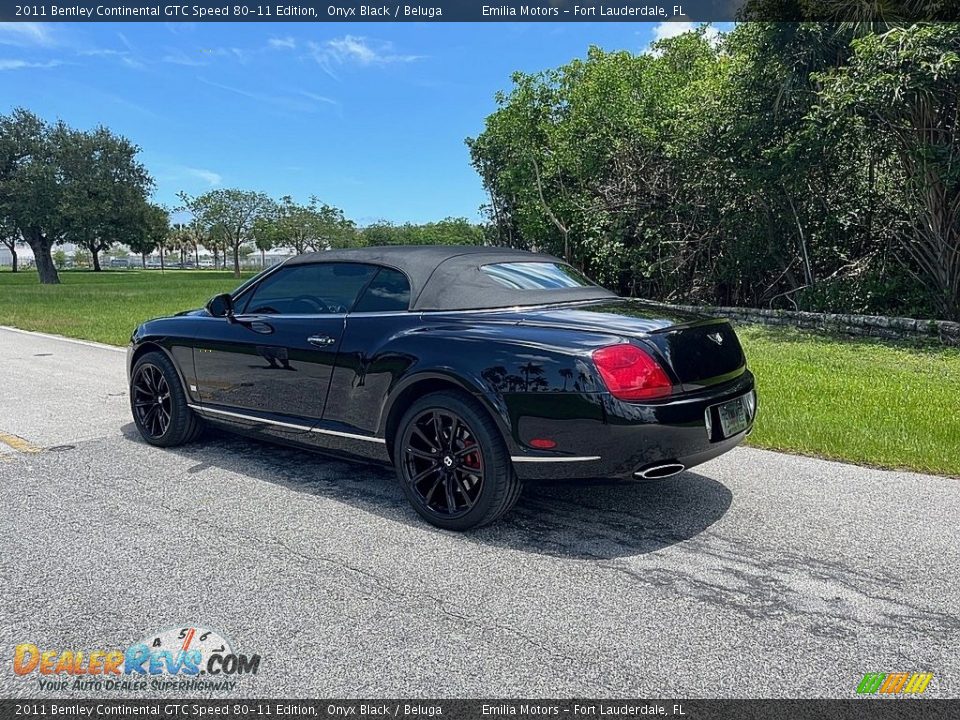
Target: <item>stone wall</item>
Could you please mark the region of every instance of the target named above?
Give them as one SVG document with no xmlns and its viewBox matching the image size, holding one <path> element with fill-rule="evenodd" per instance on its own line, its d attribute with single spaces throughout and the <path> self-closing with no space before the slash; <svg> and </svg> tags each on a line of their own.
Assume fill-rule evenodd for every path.
<svg viewBox="0 0 960 720">
<path fill-rule="evenodd" d="M 934 339 L 946 345 L 960 346 L 960 323 L 940 320 L 923 320 L 911 318 L 773 310 L 736 307 L 723 307 L 676 305 L 665 305 L 671 308 L 710 315 L 727 317 L 735 321 L 768 325 L 783 325 L 857 336 L 869 336 L 901 340 Z"/>
</svg>

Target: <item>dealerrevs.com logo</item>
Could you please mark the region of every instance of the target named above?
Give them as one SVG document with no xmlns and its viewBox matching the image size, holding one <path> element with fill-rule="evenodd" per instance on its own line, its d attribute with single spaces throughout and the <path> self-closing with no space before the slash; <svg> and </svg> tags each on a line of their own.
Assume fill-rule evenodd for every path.
<svg viewBox="0 0 960 720">
<path fill-rule="evenodd" d="M 918 695 L 924 693 L 933 677 L 933 673 L 919 673 L 897 672 L 895 673 L 869 673 L 865 674 L 856 689 L 857 694 L 908 695 Z"/>
<path fill-rule="evenodd" d="M 14 648 L 13 669 L 17 676 L 37 678 L 39 690 L 49 691 L 66 690 L 119 691 L 125 692 L 141 690 L 232 691 L 237 685 L 236 676 L 257 674 L 262 656 L 237 653 L 221 633 L 203 627 L 179 627 L 151 634 L 124 649 L 75 649 L 41 648 L 30 642 L 20 643 Z"/>
</svg>

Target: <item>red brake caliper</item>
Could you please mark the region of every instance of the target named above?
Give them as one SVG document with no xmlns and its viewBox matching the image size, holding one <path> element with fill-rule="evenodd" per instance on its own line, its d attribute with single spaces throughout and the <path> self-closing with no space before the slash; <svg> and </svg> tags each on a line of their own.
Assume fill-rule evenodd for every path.
<svg viewBox="0 0 960 720">
<path fill-rule="evenodd" d="M 479 452 L 472 452 L 464 457 L 464 466 L 470 469 L 480 469 L 480 457 Z M 471 439 L 464 441 L 464 448 L 468 447 L 475 446 L 476 442 Z"/>
</svg>

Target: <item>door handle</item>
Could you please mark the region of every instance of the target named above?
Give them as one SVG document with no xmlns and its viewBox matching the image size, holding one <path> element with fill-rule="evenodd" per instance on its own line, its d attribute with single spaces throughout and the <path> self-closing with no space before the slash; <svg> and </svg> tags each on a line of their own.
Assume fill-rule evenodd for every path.
<svg viewBox="0 0 960 720">
<path fill-rule="evenodd" d="M 332 337 L 325 335 L 315 335 L 307 338 L 307 342 L 314 346 L 323 347 L 334 344 L 337 341 Z"/>
<path fill-rule="evenodd" d="M 250 330 L 262 334 L 272 334 L 274 330 L 272 326 L 266 322 L 258 321 L 252 321 L 248 326 Z"/>
</svg>

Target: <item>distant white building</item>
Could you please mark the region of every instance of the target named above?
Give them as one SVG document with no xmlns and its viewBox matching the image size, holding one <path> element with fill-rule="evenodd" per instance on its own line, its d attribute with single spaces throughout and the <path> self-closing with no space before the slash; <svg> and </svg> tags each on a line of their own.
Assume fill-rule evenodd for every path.
<svg viewBox="0 0 960 720">
<path fill-rule="evenodd" d="M 241 260 L 241 265 L 248 269 L 253 268 L 268 267 L 283 262 L 294 254 L 292 250 L 280 249 L 271 252 L 267 252 L 262 262 L 260 251 L 256 251 Z M 17 245 L 18 264 L 23 265 L 32 264 L 34 259 L 32 251 L 27 244 Z M 8 267 L 12 265 L 12 257 L 9 249 L 0 244 L 0 267 Z M 54 246 L 53 251 L 62 250 L 70 261 L 77 249 L 77 245 L 70 243 Z M 200 267 L 212 267 L 213 259 L 211 254 L 200 252 Z M 165 263 L 171 265 L 179 261 L 180 253 L 167 251 L 165 255 Z M 130 253 L 128 267 L 138 267 L 142 264 L 140 254 Z M 148 264 L 153 263 L 159 265 L 159 253 L 155 251 L 147 255 L 146 259 Z M 232 269 L 233 265 L 232 253 L 227 252 L 226 265 L 228 269 Z M 195 261 L 195 256 L 190 253 L 185 256 L 188 263 L 192 265 Z M 101 262 L 108 267 L 110 263 L 105 254 L 101 254 Z M 126 246 L 120 245 L 120 249 L 127 250 Z M 224 263 L 222 255 L 218 262 Z"/>
<path fill-rule="evenodd" d="M 18 264 L 23 265 L 33 264 L 34 260 L 33 250 L 28 245 L 23 243 L 17 245 L 16 249 L 18 260 Z M 68 258 L 72 257 L 79 247 L 73 243 L 64 243 L 59 245 L 54 245 L 51 251 L 53 254 L 59 250 L 64 252 Z M 0 267 L 8 267 L 12 265 L 12 256 L 8 248 L 4 245 L 0 245 Z"/>
</svg>

